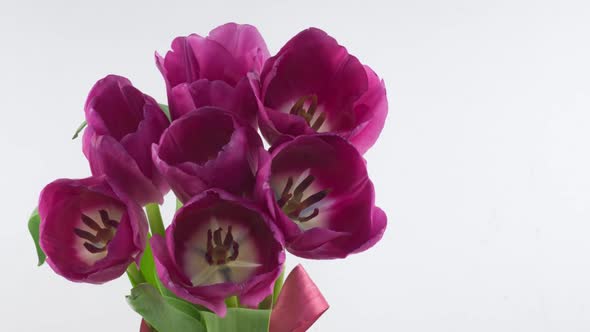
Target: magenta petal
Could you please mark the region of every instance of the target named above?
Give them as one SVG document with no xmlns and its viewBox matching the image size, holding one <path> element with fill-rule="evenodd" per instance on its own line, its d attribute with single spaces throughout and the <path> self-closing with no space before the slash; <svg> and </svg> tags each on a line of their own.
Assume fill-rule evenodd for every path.
<svg viewBox="0 0 590 332">
<path fill-rule="evenodd" d="M 89 160 L 92 164 L 93 174 L 105 174 L 116 191 L 126 193 L 132 197 L 141 205 L 151 202 L 156 202 L 160 204 L 163 202 L 162 187 L 167 188 L 164 184 L 159 188 L 155 186 L 153 182 L 142 173 L 135 161 L 123 147 L 110 136 L 101 136 L 91 139 Z"/>
<path fill-rule="evenodd" d="M 250 86 L 249 82 L 245 78 L 234 87 L 223 81 L 212 81 L 204 79 L 198 80 L 190 84 L 181 84 L 173 88 L 169 95 L 171 116 L 173 120 L 180 118 L 181 116 L 201 107 L 208 106 L 218 107 L 235 114 L 253 127 L 256 127 L 256 119 L 257 109 L 256 100 Z"/>
<path fill-rule="evenodd" d="M 242 72 L 246 72 L 251 71 L 256 72 L 260 72 L 263 64 L 270 55 L 264 40 L 258 31 L 254 26 L 246 24 L 241 25 L 234 23 L 228 23 L 214 29 L 209 33 L 209 37 L 224 46 L 234 58 L 239 60 L 243 67 Z"/>
<path fill-rule="evenodd" d="M 329 305 L 318 288 L 301 265 L 297 265 L 290 273 L 286 280 L 280 293 L 277 302 L 272 311 L 270 319 L 270 332 L 303 332 L 308 330 L 329 307 Z"/>
<path fill-rule="evenodd" d="M 258 275 L 253 278 L 243 290 L 239 298 L 241 304 L 251 308 L 257 308 L 260 303 L 273 292 L 275 282 L 281 273 L 283 264 L 284 264 L 286 256 L 283 250 L 278 254 L 278 264 L 275 269 L 269 272 Z M 281 238 L 277 231 L 275 237 L 278 241 Z"/>
<path fill-rule="evenodd" d="M 353 145 L 363 154 L 376 142 L 384 126 L 388 111 L 388 102 L 384 82 L 369 68 L 365 66 L 369 82 L 369 87 L 367 91 L 355 104 L 354 109 L 359 125 L 356 130 L 352 131 L 348 138 Z"/>
<path fill-rule="evenodd" d="M 196 35 L 192 35 L 187 37 L 178 37 L 174 39 L 171 45 L 171 50 L 163 57 L 156 53 L 156 62 L 158 67 L 165 79 L 169 89 L 179 84 L 197 80 L 200 76 L 200 68 L 198 60 L 193 52 L 189 42 L 189 38 L 203 38 Z"/>
<path fill-rule="evenodd" d="M 322 228 L 313 228 L 294 238 L 288 245 L 287 249 L 294 255 L 305 258 L 318 259 L 346 258 L 350 250 L 344 250 L 336 246 L 333 242 L 339 239 L 345 239 L 351 236 L 351 233 L 340 232 Z"/>
<path fill-rule="evenodd" d="M 384 211 L 377 207 L 375 207 L 373 211 L 372 220 L 373 224 L 370 233 L 369 240 L 357 249 L 354 251 L 357 253 L 364 251 L 370 248 L 376 244 L 383 237 L 387 224 L 387 217 Z"/>
</svg>

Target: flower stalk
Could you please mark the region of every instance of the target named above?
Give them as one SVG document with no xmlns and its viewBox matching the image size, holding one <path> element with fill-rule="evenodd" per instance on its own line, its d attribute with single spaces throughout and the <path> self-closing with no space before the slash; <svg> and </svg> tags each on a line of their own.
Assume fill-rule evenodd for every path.
<svg viewBox="0 0 590 332">
<path fill-rule="evenodd" d="M 137 267 L 135 263 L 131 263 L 128 267 L 126 271 L 128 277 L 131 283 L 134 287 L 139 284 L 146 282 L 146 281 L 142 273 Z"/>
<path fill-rule="evenodd" d="M 155 203 L 151 203 L 146 205 L 146 210 L 151 232 L 152 234 L 165 235 L 165 227 L 164 227 L 159 205 Z"/>
</svg>

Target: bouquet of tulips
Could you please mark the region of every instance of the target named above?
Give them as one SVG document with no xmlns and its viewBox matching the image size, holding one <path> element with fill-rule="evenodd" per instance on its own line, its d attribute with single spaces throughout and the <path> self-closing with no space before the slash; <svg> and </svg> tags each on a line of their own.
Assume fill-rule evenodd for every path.
<svg viewBox="0 0 590 332">
<path fill-rule="evenodd" d="M 82 150 L 89 163 L 92 176 L 82 179 L 59 179 L 47 185 L 41 192 L 37 209 L 29 221 L 29 229 L 37 247 L 40 265 L 45 261 L 58 274 L 71 281 L 101 284 L 127 274 L 133 287 L 127 299 L 131 307 L 142 316 L 141 331 L 275 332 L 306 331 L 329 306 L 302 267 L 298 265 L 283 282 L 286 251 L 307 259 L 337 259 L 366 250 L 382 238 L 387 222 L 386 214 L 375 205 L 374 187 L 368 176 L 363 154 L 377 141 L 388 111 L 384 82 L 328 34 L 316 28 L 305 29 L 290 40 L 272 57 L 256 27 L 229 23 L 213 29 L 206 38 L 195 34 L 176 38 L 164 57 L 156 53 L 155 62 L 165 81 L 168 105 L 159 104 L 122 76 L 109 75 L 99 80 L 89 93 L 84 109 L 86 120 L 74 135 L 83 132 Z M 165 228 L 159 208 L 170 189 L 177 198 L 177 210 L 173 220 Z"/>
</svg>

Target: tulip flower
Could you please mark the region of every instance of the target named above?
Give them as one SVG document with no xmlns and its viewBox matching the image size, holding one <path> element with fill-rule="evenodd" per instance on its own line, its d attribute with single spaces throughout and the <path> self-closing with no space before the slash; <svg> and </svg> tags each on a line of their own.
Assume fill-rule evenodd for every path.
<svg viewBox="0 0 590 332">
<path fill-rule="evenodd" d="M 254 205 L 242 199 L 213 188 L 196 196 L 178 210 L 164 237 L 155 235 L 150 241 L 155 259 L 157 272 L 164 285 L 180 298 L 204 306 L 222 317 L 226 312 L 225 297 L 238 296 L 241 305 L 255 308 L 266 297 L 272 294 L 274 282 L 280 274 L 285 257 L 279 232 L 268 217 Z"/>
<path fill-rule="evenodd" d="M 376 243 L 382 236 L 386 226 L 387 219 L 385 213 L 374 204 L 374 187 L 368 176 L 364 160 L 356 149 L 347 141 L 335 134 L 318 134 L 298 137 L 273 148 L 269 159 L 263 162 L 257 176 L 256 194 L 259 199 L 266 201 L 272 218 L 277 222 L 285 237 L 287 250 L 300 257 L 318 259 L 343 258 L 352 253 L 356 253 L 367 249 Z"/>
<path fill-rule="evenodd" d="M 363 154 L 374 144 L 383 127 L 387 112 L 387 101 L 384 83 L 369 67 L 362 64 L 334 39 L 319 29 L 310 28 L 293 37 L 277 54 L 266 61 L 259 81 L 255 75 L 251 75 L 251 82 L 257 95 L 259 107 L 259 124 L 262 134 L 270 144 L 274 144 L 288 137 L 326 132 L 338 134 L 348 140 Z"/>
<path fill-rule="evenodd" d="M 196 34 L 192 34 L 186 37 L 177 37 L 172 43 L 170 51 L 163 57 L 156 53 L 156 64 L 164 77 L 168 90 L 182 83 L 192 83 L 200 79 L 221 80 L 232 86 L 236 86 L 240 80 L 244 79 L 250 71 L 259 73 L 265 60 L 270 56 L 263 38 L 255 27 L 250 25 L 241 25 L 234 23 L 227 23 L 212 30 L 207 37 L 202 37 Z"/>
<path fill-rule="evenodd" d="M 258 154 L 263 153 L 262 142 L 257 133 L 234 114 L 215 107 L 202 107 L 187 114 L 172 123 L 162 136 L 159 145 L 153 145 L 153 156 L 156 166 L 166 179 L 176 195 L 182 202 L 186 202 L 196 195 L 210 188 L 219 188 L 238 195 L 247 195 L 252 192 L 255 181 L 255 174 L 257 166 Z"/>
<path fill-rule="evenodd" d="M 72 281 L 99 284 L 112 280 L 122 275 L 131 262 L 138 261 L 146 243 L 148 228 L 144 213 L 139 205 L 132 200 L 116 194 L 103 177 L 92 177 L 80 180 L 60 179 L 49 184 L 40 192 L 39 213 L 41 218 L 40 233 L 40 244 L 47 257 L 47 262 L 56 273 Z"/>
<path fill-rule="evenodd" d="M 123 192 L 142 205 L 155 202 L 162 203 L 164 194 L 170 189 L 155 167 L 151 157 L 151 145 L 159 141 L 160 136 L 170 123 L 155 100 L 133 87 L 130 81 L 120 76 L 109 75 L 97 82 L 90 92 L 85 107 L 85 114 L 88 125 L 84 132 L 83 143 L 83 150 L 89 162 L 93 176 L 106 175 L 115 191 Z"/>
</svg>

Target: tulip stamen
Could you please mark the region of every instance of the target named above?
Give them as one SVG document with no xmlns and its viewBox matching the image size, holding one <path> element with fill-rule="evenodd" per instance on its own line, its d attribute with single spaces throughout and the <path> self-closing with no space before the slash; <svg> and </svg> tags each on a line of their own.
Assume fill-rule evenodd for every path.
<svg viewBox="0 0 590 332">
<path fill-rule="evenodd" d="M 292 195 L 290 192 L 291 188 L 293 184 L 293 181 L 292 177 L 289 177 L 287 182 L 280 197 L 280 198 L 277 202 L 277 203 L 281 208 L 291 199 Z"/>
<path fill-rule="evenodd" d="M 102 247 L 97 247 L 88 242 L 86 242 L 85 241 L 84 246 L 88 252 L 93 253 L 93 254 L 103 252 L 107 250 L 107 246 L 106 245 Z"/>
<path fill-rule="evenodd" d="M 314 95 L 304 96 L 297 100 L 290 110 L 289 114 L 296 115 L 302 117 L 311 128 L 316 131 L 320 129 L 324 122 L 326 118 L 325 112 L 319 112 L 316 120 L 312 122 L 318 108 L 318 99 L 317 95 L 313 94 Z M 306 105 L 309 101 L 309 105 L 306 110 Z"/>
<path fill-rule="evenodd" d="M 309 175 L 301 181 L 295 188 L 292 193 L 290 192 L 293 185 L 293 178 L 289 177 L 280 197 L 277 201 L 277 203 L 288 217 L 299 222 L 303 223 L 311 220 L 319 215 L 319 208 L 314 208 L 310 214 L 306 216 L 301 216 L 301 213 L 305 210 L 324 199 L 328 195 L 330 191 L 329 189 L 320 191 L 304 199 L 303 198 L 304 193 L 311 185 L 315 180 L 315 176 Z"/>
<path fill-rule="evenodd" d="M 325 112 L 322 112 L 318 117 L 312 126 L 312 129 L 316 131 L 318 131 L 321 127 L 323 124 L 325 120 L 326 116 Z"/>
<path fill-rule="evenodd" d="M 207 252 L 204 254 L 209 265 L 223 265 L 229 262 L 236 260 L 239 254 L 239 244 L 234 239 L 232 233 L 232 226 L 229 226 L 225 237 L 222 242 L 222 233 L 223 229 L 219 227 L 213 232 L 209 228 L 207 235 Z"/>
<path fill-rule="evenodd" d="M 81 221 L 92 230 L 96 232 L 95 235 L 88 231 L 76 228 L 73 231 L 75 235 L 87 241 L 82 245 L 91 253 L 98 253 L 106 251 L 108 245 L 115 235 L 116 229 L 120 222 L 110 219 L 107 210 L 98 210 L 103 226 L 102 228 L 95 220 L 84 214 L 81 214 Z"/>
</svg>

